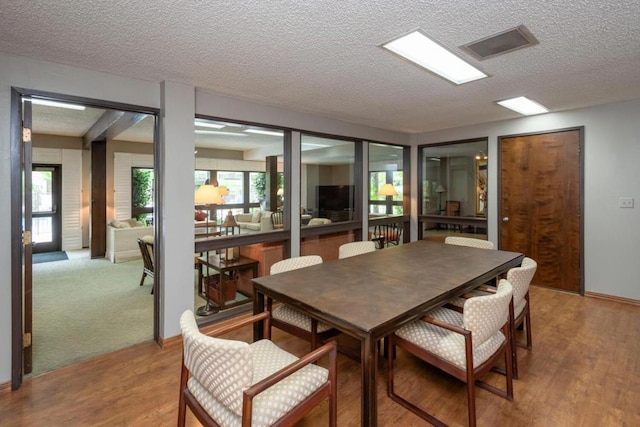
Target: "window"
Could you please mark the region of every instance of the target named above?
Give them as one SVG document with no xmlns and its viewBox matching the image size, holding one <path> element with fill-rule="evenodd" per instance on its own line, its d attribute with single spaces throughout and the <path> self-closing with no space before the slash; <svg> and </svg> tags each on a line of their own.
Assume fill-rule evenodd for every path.
<svg viewBox="0 0 640 427">
<path fill-rule="evenodd" d="M 380 215 L 403 215 L 403 187 L 404 183 L 403 164 L 403 147 L 385 144 L 371 143 L 369 147 L 369 214 Z M 393 195 L 381 195 L 380 192 L 385 184 L 391 184 L 397 194 Z"/>
<path fill-rule="evenodd" d="M 131 207 L 132 218 L 134 217 L 140 221 L 145 221 L 148 223 L 153 223 L 153 210 L 154 202 L 153 198 L 154 192 L 154 171 L 150 168 L 144 168 L 134 167 L 132 170 L 132 178 L 131 183 L 132 187 L 131 196 L 132 194 Z"/>
<path fill-rule="evenodd" d="M 283 188 L 283 165 L 284 131 L 276 129 L 264 128 L 252 125 L 205 119 L 195 119 L 196 165 L 194 177 L 194 191 L 204 184 L 226 187 L 227 193 L 222 197 L 225 202 L 211 207 L 211 217 L 221 224 L 228 212 L 235 215 L 252 213 L 256 211 L 264 211 L 267 216 L 281 206 L 282 198 L 277 195 L 278 188 Z M 235 229 L 235 234 L 253 234 L 271 230 L 262 222 Z"/>
<path fill-rule="evenodd" d="M 301 210 L 315 218 L 321 218 L 326 223 L 349 221 L 354 219 L 356 190 L 354 175 L 355 149 L 355 142 L 351 141 L 325 138 L 303 134 L 301 138 L 301 176 Z"/>
</svg>

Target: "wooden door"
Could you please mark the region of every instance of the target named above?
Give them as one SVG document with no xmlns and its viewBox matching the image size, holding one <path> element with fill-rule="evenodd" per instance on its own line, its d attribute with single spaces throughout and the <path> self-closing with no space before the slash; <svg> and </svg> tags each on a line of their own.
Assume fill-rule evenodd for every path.
<svg viewBox="0 0 640 427">
<path fill-rule="evenodd" d="M 570 291 L 583 293 L 582 268 L 582 217 L 582 139 L 583 127 L 540 134 L 499 137 L 499 249 L 521 252 L 537 261 L 538 267 L 533 284 Z"/>
</svg>

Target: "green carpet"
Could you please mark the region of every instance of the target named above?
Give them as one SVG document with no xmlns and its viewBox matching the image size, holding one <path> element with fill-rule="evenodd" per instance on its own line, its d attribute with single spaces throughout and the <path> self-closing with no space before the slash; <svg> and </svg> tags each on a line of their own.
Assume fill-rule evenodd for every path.
<svg viewBox="0 0 640 427">
<path fill-rule="evenodd" d="M 142 269 L 142 260 L 113 264 L 107 259 L 88 259 L 88 251 L 69 251 L 70 260 L 37 264 L 33 266 L 33 376 L 141 342 L 153 339 L 153 297 L 150 293 L 153 281 L 147 277 L 144 286 L 139 286 Z"/>
</svg>

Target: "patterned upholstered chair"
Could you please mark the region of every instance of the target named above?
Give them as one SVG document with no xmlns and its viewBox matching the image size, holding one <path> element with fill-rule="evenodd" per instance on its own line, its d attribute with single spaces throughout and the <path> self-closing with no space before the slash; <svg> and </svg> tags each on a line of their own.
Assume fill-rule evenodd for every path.
<svg viewBox="0 0 640 427">
<path fill-rule="evenodd" d="M 396 346 L 405 350 L 437 368 L 465 382 L 467 386 L 468 418 L 470 426 L 476 426 L 475 395 L 475 384 L 509 400 L 513 400 L 512 363 L 510 340 L 511 334 L 508 320 L 513 292 L 512 286 L 506 279 L 502 279 L 495 294 L 467 299 L 463 313 L 441 307 L 428 312 L 426 316 L 399 329 L 387 341 L 388 378 L 387 391 L 389 397 L 432 424 L 443 425 L 438 419 L 395 393 L 394 388 L 394 359 L 393 354 Z M 502 355 L 506 369 L 506 392 L 477 379 L 495 367 Z"/>
<path fill-rule="evenodd" d="M 516 267 L 509 270 L 506 277 L 513 287 L 513 314 L 510 318 L 512 337 L 513 369 L 514 378 L 518 378 L 518 371 L 516 345 L 531 350 L 532 344 L 530 309 L 529 287 L 537 269 L 537 263 L 531 258 L 525 257 L 520 267 Z M 475 296 L 481 296 L 491 294 L 496 292 L 495 287 L 483 285 L 460 297 L 452 299 L 449 303 L 456 307 L 450 307 L 457 310 L 463 309 L 466 299 Z M 526 332 L 526 344 L 520 343 L 516 340 L 516 329 L 522 325 L 524 325 Z"/>
<path fill-rule="evenodd" d="M 366 253 L 375 251 L 376 247 L 375 242 L 371 241 L 360 241 L 354 242 L 346 243 L 340 246 L 338 255 L 339 259 L 350 257 Z"/>
<path fill-rule="evenodd" d="M 532 350 L 531 318 L 530 315 L 530 305 L 529 288 L 533 278 L 537 269 L 537 262 L 525 256 L 520 267 L 510 269 L 507 274 L 507 279 L 513 286 L 513 299 L 514 313 L 513 320 L 511 324 L 512 333 L 514 366 L 514 378 L 518 377 L 516 345 Z M 520 325 L 524 325 L 526 332 L 526 344 L 519 343 L 516 339 L 516 330 Z"/>
<path fill-rule="evenodd" d="M 325 339 L 338 333 L 339 332 L 328 325 L 318 321 L 295 309 L 287 305 L 282 304 L 273 309 L 273 300 L 270 298 L 266 298 L 267 310 L 272 313 L 271 325 L 310 342 L 312 351 L 318 347 L 321 339 Z M 322 257 L 315 255 L 310 255 L 286 259 L 273 264 L 270 269 L 270 274 L 276 274 L 297 269 L 319 264 L 323 262 Z"/>
<path fill-rule="evenodd" d="M 448 244 L 455 245 L 472 247 L 486 249 L 492 249 L 495 247 L 491 241 L 479 239 L 464 237 L 453 236 L 449 236 L 445 238 L 445 243 Z"/>
<path fill-rule="evenodd" d="M 184 426 L 187 405 L 204 426 L 253 426 L 292 425 L 305 416 L 308 412 L 327 398 L 329 399 L 329 425 L 335 426 L 337 415 L 337 347 L 335 342 L 328 343 L 315 351 L 299 358 L 281 349 L 267 338 L 251 344 L 239 341 L 216 338 L 200 333 L 192 311 L 185 311 L 180 320 L 183 342 L 183 359 L 180 384 L 178 426 Z M 269 323 L 269 313 L 265 312 L 214 329 L 209 335 L 219 335 L 261 320 Z M 329 360 L 328 370 L 313 363 L 327 355 Z"/>
</svg>

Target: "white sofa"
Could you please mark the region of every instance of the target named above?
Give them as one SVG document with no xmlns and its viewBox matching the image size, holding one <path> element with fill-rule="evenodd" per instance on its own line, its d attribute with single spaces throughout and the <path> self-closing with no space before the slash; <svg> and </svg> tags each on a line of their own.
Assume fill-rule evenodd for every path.
<svg viewBox="0 0 640 427">
<path fill-rule="evenodd" d="M 141 253 L 137 242 L 137 238 L 141 238 L 147 235 L 154 236 L 154 230 L 153 226 L 146 226 L 137 224 L 132 227 L 133 221 L 129 220 L 125 221 L 114 221 L 110 222 L 107 226 L 106 257 L 114 263 L 124 262 L 141 258 Z M 128 227 L 123 225 L 124 222 L 130 222 Z"/>
<path fill-rule="evenodd" d="M 241 231 L 242 232 L 264 232 L 273 230 L 271 219 L 272 212 L 268 211 L 256 211 L 258 212 L 250 213 L 236 214 L 234 217 Z"/>
</svg>

